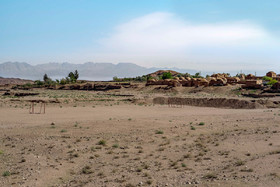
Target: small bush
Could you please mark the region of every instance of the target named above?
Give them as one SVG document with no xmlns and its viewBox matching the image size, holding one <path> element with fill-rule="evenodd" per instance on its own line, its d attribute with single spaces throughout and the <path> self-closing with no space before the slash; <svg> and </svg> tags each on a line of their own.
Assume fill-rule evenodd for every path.
<svg viewBox="0 0 280 187">
<path fill-rule="evenodd" d="M 106 145 L 106 141 L 104 140 L 100 140 L 98 143 L 98 145 L 102 145 L 105 146 Z"/>
<path fill-rule="evenodd" d="M 237 166 L 241 166 L 245 164 L 245 162 L 241 160 L 237 160 L 239 161 L 236 161 L 234 165 Z"/>
<path fill-rule="evenodd" d="M 268 82 L 268 85 L 275 85 L 273 84 L 277 83 L 279 82 L 277 80 L 272 80 Z"/>
<path fill-rule="evenodd" d="M 204 122 L 200 122 L 199 125 L 202 126 L 206 124 Z"/>
<path fill-rule="evenodd" d="M 191 126 L 191 130 L 195 130 L 197 129 L 193 126 Z"/>
<path fill-rule="evenodd" d="M 163 134 L 163 131 L 159 130 L 158 131 L 157 129 L 156 134 Z"/>
<path fill-rule="evenodd" d="M 63 129 L 59 132 L 63 133 L 68 131 L 64 129 Z"/>
<path fill-rule="evenodd" d="M 0 155 L 5 153 L 4 152 L 3 150 L 0 150 Z"/>
<path fill-rule="evenodd" d="M 169 72 L 164 72 L 162 76 L 162 79 L 172 79 L 172 74 Z"/>
<path fill-rule="evenodd" d="M 120 147 L 119 146 L 118 144 L 115 144 L 111 147 L 116 148 Z"/>
<path fill-rule="evenodd" d="M 12 174 L 8 171 L 4 171 L 2 175 L 2 176 L 6 177 L 11 175 Z"/>
<path fill-rule="evenodd" d="M 269 81 L 274 80 L 270 77 L 264 76 L 262 79 L 265 81 Z"/>
<path fill-rule="evenodd" d="M 204 174 L 204 178 L 209 179 L 213 179 L 217 178 L 217 175 L 214 173 L 209 173 L 205 175 Z"/>
</svg>

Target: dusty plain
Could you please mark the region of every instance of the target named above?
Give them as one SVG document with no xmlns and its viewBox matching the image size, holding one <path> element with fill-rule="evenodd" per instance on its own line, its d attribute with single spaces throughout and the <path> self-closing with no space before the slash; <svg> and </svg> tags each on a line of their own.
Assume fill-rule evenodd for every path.
<svg viewBox="0 0 280 187">
<path fill-rule="evenodd" d="M 0 96 L 0 186 L 109 186 L 160 186 L 272 186 L 280 186 L 280 108 L 237 109 L 185 106 L 178 106 L 158 105 L 153 103 L 152 99 L 159 96 L 178 97 L 223 97 L 240 98 L 232 85 L 222 88 L 207 88 L 203 89 L 183 88 L 176 90 L 162 91 L 154 87 L 133 89 L 125 89 L 104 92 L 90 91 L 33 89 L 32 92 L 40 94 L 36 96 L 18 97 Z M 45 114 L 29 114 L 30 102 L 33 98 L 47 101 Z M 39 112 L 40 104 L 36 104 L 34 112 Z"/>
</svg>

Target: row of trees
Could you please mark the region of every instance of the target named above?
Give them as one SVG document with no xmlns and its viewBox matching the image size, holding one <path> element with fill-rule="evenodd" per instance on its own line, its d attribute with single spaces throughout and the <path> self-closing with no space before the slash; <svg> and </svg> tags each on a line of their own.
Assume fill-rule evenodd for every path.
<svg viewBox="0 0 280 187">
<path fill-rule="evenodd" d="M 160 80 L 168 79 L 172 79 L 175 77 L 171 74 L 173 73 L 168 72 L 164 72 L 163 74 L 157 77 L 153 77 L 146 75 L 140 76 L 129 78 L 119 78 L 115 76 L 114 78 L 113 76 L 113 81 L 118 82 L 133 81 L 140 82 L 144 82 L 150 79 L 154 78 Z M 199 78 L 203 78 L 203 76 L 201 76 L 200 72 L 199 72 L 192 75 L 188 73 L 184 74 L 179 74 L 175 76 L 177 77 L 184 77 Z"/>
<path fill-rule="evenodd" d="M 35 84 L 39 86 L 45 85 L 49 85 L 62 84 L 62 85 L 72 83 L 76 83 L 79 77 L 79 74 L 77 70 L 73 71 L 75 72 L 70 72 L 67 77 L 60 79 L 61 80 L 56 79 L 55 81 L 50 78 L 47 74 L 44 74 L 43 79 L 43 81 L 39 80 L 37 80 L 36 79 Z"/>
<path fill-rule="evenodd" d="M 113 81 L 118 82 L 122 82 L 133 81 L 140 82 L 144 82 L 148 80 L 149 80 L 150 77 L 146 75 L 142 75 L 144 76 L 139 76 L 131 78 L 118 78 L 117 76 L 113 77 Z"/>
</svg>

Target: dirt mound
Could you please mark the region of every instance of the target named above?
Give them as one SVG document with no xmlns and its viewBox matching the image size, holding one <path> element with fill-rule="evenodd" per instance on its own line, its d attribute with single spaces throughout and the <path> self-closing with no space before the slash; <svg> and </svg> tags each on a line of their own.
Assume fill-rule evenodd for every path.
<svg viewBox="0 0 280 187">
<path fill-rule="evenodd" d="M 222 108 L 241 109 L 247 109 L 266 108 L 274 108 L 278 107 L 278 105 L 274 103 L 269 101 L 259 100 L 243 100 L 237 99 L 217 98 L 189 98 L 169 97 L 157 97 L 153 99 L 153 103 L 156 104 L 177 105 L 187 105 L 191 106 L 208 107 Z"/>
</svg>

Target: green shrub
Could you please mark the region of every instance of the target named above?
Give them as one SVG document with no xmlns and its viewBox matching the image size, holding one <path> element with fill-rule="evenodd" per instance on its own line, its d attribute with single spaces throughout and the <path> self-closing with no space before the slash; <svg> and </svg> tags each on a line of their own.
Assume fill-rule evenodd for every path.
<svg viewBox="0 0 280 187">
<path fill-rule="evenodd" d="M 4 171 L 2 175 L 2 176 L 7 177 L 5 176 L 10 176 L 12 174 L 8 171 Z"/>
<path fill-rule="evenodd" d="M 273 79 L 273 78 L 265 76 L 262 78 L 262 80 L 267 81 L 272 81 Z"/>
<path fill-rule="evenodd" d="M 162 79 L 171 79 L 172 78 L 172 74 L 169 72 L 164 72 L 162 76 Z"/>
<path fill-rule="evenodd" d="M 159 130 L 158 131 L 157 129 L 156 134 L 163 134 L 163 131 Z"/>
<path fill-rule="evenodd" d="M 37 80 L 34 82 L 37 86 L 41 86 L 44 85 L 44 82 L 39 80 Z"/>
<path fill-rule="evenodd" d="M 64 78 L 63 77 L 60 81 L 61 86 L 62 85 L 67 84 L 67 80 Z"/>
<path fill-rule="evenodd" d="M 105 146 L 106 145 L 106 141 L 104 140 L 100 140 L 98 143 L 98 145 L 102 145 Z"/>
<path fill-rule="evenodd" d="M 204 122 L 200 122 L 199 125 L 202 126 L 206 124 Z"/>
<path fill-rule="evenodd" d="M 234 165 L 237 166 L 241 166 L 245 164 L 245 162 L 241 160 L 237 160 L 239 161 L 236 161 Z"/>
<path fill-rule="evenodd" d="M 269 81 L 268 85 L 273 85 L 279 81 L 272 79 L 274 80 Z"/>
</svg>

